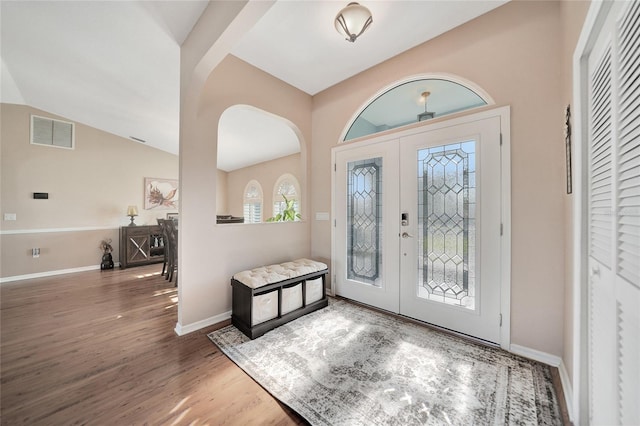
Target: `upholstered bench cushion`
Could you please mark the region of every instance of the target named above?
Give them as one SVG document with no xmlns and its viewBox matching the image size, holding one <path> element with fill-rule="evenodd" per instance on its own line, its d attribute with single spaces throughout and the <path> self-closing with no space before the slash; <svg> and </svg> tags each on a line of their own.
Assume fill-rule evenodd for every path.
<svg viewBox="0 0 640 426">
<path fill-rule="evenodd" d="M 327 266 L 326 264 L 308 259 L 303 258 L 294 261 L 260 267 L 236 273 L 233 277 L 236 281 L 240 282 L 250 288 L 255 289 L 270 284 L 316 272 L 326 270 Z"/>
</svg>

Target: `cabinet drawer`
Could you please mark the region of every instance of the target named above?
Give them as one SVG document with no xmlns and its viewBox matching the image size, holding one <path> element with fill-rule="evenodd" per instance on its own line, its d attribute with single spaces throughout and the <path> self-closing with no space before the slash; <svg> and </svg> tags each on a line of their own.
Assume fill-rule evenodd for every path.
<svg viewBox="0 0 640 426">
<path fill-rule="evenodd" d="M 148 226 L 134 226 L 130 227 L 127 227 L 125 231 L 127 236 L 131 237 L 132 236 L 147 236 L 150 234 L 150 230 Z"/>
</svg>

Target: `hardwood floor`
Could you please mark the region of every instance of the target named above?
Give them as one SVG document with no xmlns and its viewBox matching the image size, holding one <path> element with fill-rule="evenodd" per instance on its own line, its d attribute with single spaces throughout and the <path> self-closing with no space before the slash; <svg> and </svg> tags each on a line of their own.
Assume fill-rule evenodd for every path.
<svg viewBox="0 0 640 426">
<path fill-rule="evenodd" d="M 161 264 L 122 270 L 94 271 L 2 284 L 0 290 L 0 423 L 4 425 L 130 424 L 212 425 L 259 424 L 284 425 L 305 424 L 301 418 L 280 404 L 218 350 L 206 336 L 215 326 L 180 337 L 173 332 L 177 316 L 177 290 L 159 274 Z"/>
</svg>

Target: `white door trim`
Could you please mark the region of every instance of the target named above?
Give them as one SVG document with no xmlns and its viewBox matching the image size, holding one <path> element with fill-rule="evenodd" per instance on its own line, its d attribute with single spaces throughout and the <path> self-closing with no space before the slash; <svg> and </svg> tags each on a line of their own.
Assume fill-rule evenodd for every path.
<svg viewBox="0 0 640 426">
<path fill-rule="evenodd" d="M 336 217 L 335 186 L 336 153 L 356 147 L 360 147 L 394 138 L 400 138 L 424 132 L 458 125 L 497 116 L 500 117 L 500 128 L 502 140 L 502 146 L 500 162 L 501 168 L 501 208 L 503 231 L 500 256 L 501 260 L 501 298 L 500 305 L 502 317 L 502 324 L 500 336 L 500 347 L 506 350 L 510 350 L 511 266 L 511 182 L 510 127 L 510 106 L 503 106 L 442 121 L 431 123 L 427 122 L 424 125 L 372 137 L 362 141 L 351 143 L 340 143 L 332 149 L 332 155 L 331 192 L 331 239 L 332 243 L 331 254 L 331 270 L 335 272 L 336 244 L 336 234 L 335 221 Z M 331 278 L 330 293 L 335 294 L 335 280 L 333 275 Z"/>
<path fill-rule="evenodd" d="M 573 186 L 573 306 L 573 378 L 572 382 L 573 406 L 568 408 L 570 420 L 575 424 L 587 424 L 589 418 L 588 403 L 589 399 L 588 388 L 588 318 L 587 305 L 588 301 L 587 246 L 588 239 L 586 214 L 587 210 L 587 165 L 588 157 L 587 142 L 588 128 L 587 61 L 596 41 L 596 37 L 613 2 L 593 1 L 590 6 L 573 57 L 573 133 L 573 176 L 575 180 Z"/>
</svg>

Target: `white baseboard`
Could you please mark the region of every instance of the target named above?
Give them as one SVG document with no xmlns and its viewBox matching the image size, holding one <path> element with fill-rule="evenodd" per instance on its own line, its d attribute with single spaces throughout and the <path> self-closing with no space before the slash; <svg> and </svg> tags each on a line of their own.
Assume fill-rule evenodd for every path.
<svg viewBox="0 0 640 426">
<path fill-rule="evenodd" d="M 572 411 L 573 405 L 573 398 L 572 385 L 564 363 L 560 357 L 547 353 L 526 347 L 515 344 L 510 344 L 510 352 L 524 357 L 530 359 L 558 368 L 561 384 L 565 399 L 567 409 L 570 420 L 573 422 L 573 415 Z"/>
<path fill-rule="evenodd" d="M 232 311 L 228 311 L 191 324 L 183 325 L 177 322 L 174 330 L 177 335 L 180 336 L 190 333 L 209 326 L 213 325 L 231 318 Z"/>
<path fill-rule="evenodd" d="M 510 344 L 510 352 L 551 366 L 555 367 L 559 367 L 562 361 L 560 357 L 547 353 L 526 347 L 515 344 Z"/>
<path fill-rule="evenodd" d="M 93 265 L 81 267 L 58 270 L 29 274 L 13 276 L 8 277 L 0 278 L 0 284 L 5 283 L 24 280 L 53 276 L 72 273 L 96 270 L 100 270 L 100 264 L 96 265 Z M 114 267 L 119 267 L 119 262 L 115 262 Z"/>
<path fill-rule="evenodd" d="M 572 384 L 569 378 L 567 370 L 563 361 L 561 361 L 559 367 L 558 365 L 559 374 L 564 395 L 569 418 L 571 422 L 574 422 L 573 409 L 573 399 Z"/>
</svg>

